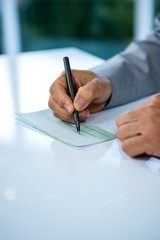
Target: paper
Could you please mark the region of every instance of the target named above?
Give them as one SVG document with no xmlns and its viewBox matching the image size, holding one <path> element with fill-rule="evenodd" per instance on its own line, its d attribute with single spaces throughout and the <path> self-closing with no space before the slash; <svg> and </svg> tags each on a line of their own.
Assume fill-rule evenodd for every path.
<svg viewBox="0 0 160 240">
<path fill-rule="evenodd" d="M 95 125 L 85 122 L 81 123 L 81 127 L 80 134 L 77 133 L 76 128 L 74 124 L 67 123 L 58 119 L 54 117 L 51 110 L 50 109 L 46 109 L 41 111 L 28 113 L 17 113 L 18 119 L 24 122 L 34 128 L 61 142 L 74 147 L 80 147 L 98 143 L 110 140 L 115 138 L 115 135 Z"/>
</svg>

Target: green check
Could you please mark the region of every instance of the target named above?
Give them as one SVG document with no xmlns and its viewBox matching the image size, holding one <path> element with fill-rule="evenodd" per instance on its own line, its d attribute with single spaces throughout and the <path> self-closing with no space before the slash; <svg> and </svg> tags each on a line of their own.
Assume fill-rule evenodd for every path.
<svg viewBox="0 0 160 240">
<path fill-rule="evenodd" d="M 69 146 L 76 147 L 81 147 L 106 141 L 111 140 L 115 138 L 114 134 L 103 129 L 95 125 L 88 122 L 82 122 L 81 125 L 81 131 L 78 135 L 74 124 L 71 124 L 60 120 L 54 117 L 51 110 L 50 109 L 46 109 L 44 110 L 35 112 L 25 113 L 17 113 L 18 119 L 22 121 L 30 126 L 35 129 L 42 132 L 47 135 Z"/>
</svg>

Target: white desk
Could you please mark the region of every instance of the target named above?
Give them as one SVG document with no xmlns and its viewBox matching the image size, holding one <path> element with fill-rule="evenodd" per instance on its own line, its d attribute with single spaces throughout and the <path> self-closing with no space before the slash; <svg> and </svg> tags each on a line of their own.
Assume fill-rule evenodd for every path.
<svg viewBox="0 0 160 240">
<path fill-rule="evenodd" d="M 102 62 L 100 59 L 76 49 L 69 48 L 60 50 L 25 53 L 20 55 L 17 60 L 18 64 L 16 68 L 15 62 L 8 61 L 6 56 L 0 56 L 0 240 L 7 240 L 130 240 L 160 240 L 160 164 L 157 160 L 139 159 L 132 159 L 123 153 L 117 140 L 112 141 L 79 150 L 75 150 L 55 140 L 26 128 L 14 118 L 14 111 L 36 111 L 47 107 L 50 83 L 63 71 L 62 57 L 67 54 L 70 58 L 72 68 L 88 68 Z M 95 114 L 90 121 L 98 123 L 107 128 L 118 114 L 131 106 L 126 106 L 106 111 L 102 114 Z"/>
</svg>

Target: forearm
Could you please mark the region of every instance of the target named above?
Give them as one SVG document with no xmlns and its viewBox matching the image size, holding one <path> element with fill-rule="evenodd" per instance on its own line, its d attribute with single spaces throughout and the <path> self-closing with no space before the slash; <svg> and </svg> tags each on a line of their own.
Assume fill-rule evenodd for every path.
<svg viewBox="0 0 160 240">
<path fill-rule="evenodd" d="M 103 75 L 109 78 L 112 84 L 112 97 L 108 106 L 111 107 L 119 105 L 127 102 L 132 101 L 144 96 L 155 93 L 160 91 L 160 29 L 160 21 L 157 17 L 157 24 L 154 33 L 147 37 L 144 41 L 134 42 L 123 52 L 119 54 L 107 61 L 103 64 L 91 70 L 100 75 Z"/>
</svg>

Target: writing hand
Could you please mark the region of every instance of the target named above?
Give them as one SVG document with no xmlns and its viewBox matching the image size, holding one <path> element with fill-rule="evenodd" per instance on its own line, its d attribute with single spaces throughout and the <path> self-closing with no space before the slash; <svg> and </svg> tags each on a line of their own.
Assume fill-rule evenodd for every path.
<svg viewBox="0 0 160 240">
<path fill-rule="evenodd" d="M 84 121 L 89 117 L 91 113 L 97 112 L 101 110 L 105 107 L 107 101 L 111 95 L 112 89 L 110 81 L 105 77 L 101 77 L 90 71 L 78 70 L 72 70 L 72 75 L 75 86 L 77 93 L 73 103 L 68 95 L 67 90 L 67 86 L 66 82 L 65 73 L 62 73 L 53 83 L 50 88 L 50 95 L 48 105 L 53 111 L 53 115 L 62 120 L 73 123 L 73 114 L 72 114 L 75 109 L 79 112 L 80 121 Z"/>
</svg>

